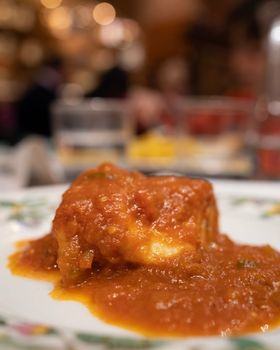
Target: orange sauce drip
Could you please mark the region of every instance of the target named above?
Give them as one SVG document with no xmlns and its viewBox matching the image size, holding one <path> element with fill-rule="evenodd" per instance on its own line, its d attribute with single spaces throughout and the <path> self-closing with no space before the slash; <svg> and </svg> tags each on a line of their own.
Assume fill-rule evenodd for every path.
<svg viewBox="0 0 280 350">
<path fill-rule="evenodd" d="M 200 249 L 185 257 L 185 269 L 172 266 L 131 266 L 94 268 L 90 276 L 81 284 L 69 287 L 62 285 L 58 268 L 56 264 L 57 254 L 56 242 L 50 234 L 39 240 L 21 243 L 17 252 L 9 258 L 9 268 L 16 275 L 47 281 L 54 283 L 53 298 L 63 300 L 74 300 L 82 303 L 96 316 L 105 321 L 149 336 L 191 336 L 214 335 L 238 335 L 250 332 L 258 332 L 270 329 L 279 324 L 280 314 L 280 254 L 269 246 L 257 247 L 235 244 L 226 236 L 221 235 L 214 246 L 207 250 Z"/>
</svg>

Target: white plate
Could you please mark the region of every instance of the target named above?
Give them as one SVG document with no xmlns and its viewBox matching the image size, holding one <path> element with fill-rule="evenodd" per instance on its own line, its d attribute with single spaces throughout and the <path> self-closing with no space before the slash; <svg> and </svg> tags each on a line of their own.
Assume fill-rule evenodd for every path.
<svg viewBox="0 0 280 350">
<path fill-rule="evenodd" d="M 202 338 L 190 338 L 185 340 L 145 338 L 121 328 L 111 326 L 97 319 L 81 304 L 69 301 L 54 301 L 47 293 L 53 288 L 50 284 L 13 276 L 6 267 L 8 256 L 14 251 L 14 243 L 18 240 L 37 237 L 41 236 L 49 231 L 53 215 L 65 187 L 47 187 L 0 195 L 0 312 L 0 349 L 11 350 L 38 348 L 37 349 L 73 350 L 92 349 L 183 349 L 216 350 L 275 349 L 279 349 L 280 339 L 280 329 L 269 333 L 250 335 L 240 338 L 222 338 L 218 337 Z M 254 244 L 270 244 L 280 251 L 280 183 L 254 182 L 214 181 L 220 212 L 221 229 L 237 241 Z"/>
</svg>

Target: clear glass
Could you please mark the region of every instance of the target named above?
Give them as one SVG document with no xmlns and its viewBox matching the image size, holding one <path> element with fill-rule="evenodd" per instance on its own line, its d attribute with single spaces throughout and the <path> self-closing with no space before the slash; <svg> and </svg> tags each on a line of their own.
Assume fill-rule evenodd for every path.
<svg viewBox="0 0 280 350">
<path fill-rule="evenodd" d="M 178 110 L 178 160 L 181 167 L 185 167 L 190 169 L 194 169 L 194 172 L 217 176 L 232 176 L 251 177 L 253 174 L 253 165 L 252 156 L 247 146 L 247 140 L 254 113 L 254 102 L 223 97 L 214 97 L 212 98 L 188 98 L 181 100 Z"/>
<path fill-rule="evenodd" d="M 127 103 L 118 100 L 106 99 L 92 99 L 90 100 L 68 101 L 60 101 L 53 107 L 53 128 L 55 145 L 59 159 L 66 172 L 78 173 L 88 167 L 93 166 L 101 162 L 108 161 L 118 163 L 122 162 L 126 146 L 131 134 L 132 123 L 129 118 L 128 107 Z"/>
</svg>

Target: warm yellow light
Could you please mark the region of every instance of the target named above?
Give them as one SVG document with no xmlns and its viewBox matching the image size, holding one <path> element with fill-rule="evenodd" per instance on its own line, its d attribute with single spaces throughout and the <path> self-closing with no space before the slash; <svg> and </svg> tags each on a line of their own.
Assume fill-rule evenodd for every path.
<svg viewBox="0 0 280 350">
<path fill-rule="evenodd" d="M 47 8 L 50 9 L 54 9 L 60 6 L 62 2 L 62 0 L 41 0 L 41 4 Z"/>
<path fill-rule="evenodd" d="M 47 22 L 49 27 L 53 33 L 54 34 L 59 36 L 67 33 L 71 27 L 72 21 L 71 15 L 69 9 L 64 7 L 59 7 L 48 14 Z"/>
<path fill-rule="evenodd" d="M 102 2 L 95 6 L 94 10 L 93 11 L 93 17 L 96 22 L 101 25 L 107 25 L 111 24 L 114 20 L 116 16 L 116 12 L 114 8 L 111 4 L 104 2 Z"/>
<path fill-rule="evenodd" d="M 123 23 L 120 19 L 116 19 L 113 23 L 109 24 L 110 25 L 100 27 L 100 31 L 99 36 L 100 34 L 100 40 L 103 45 L 110 47 L 116 47 L 121 44 L 121 43 L 124 39 L 124 27 Z"/>
</svg>

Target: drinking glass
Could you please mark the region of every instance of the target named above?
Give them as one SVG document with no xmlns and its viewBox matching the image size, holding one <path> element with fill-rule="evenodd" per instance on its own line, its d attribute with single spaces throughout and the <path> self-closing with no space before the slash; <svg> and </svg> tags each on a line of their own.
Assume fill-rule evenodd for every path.
<svg viewBox="0 0 280 350">
<path fill-rule="evenodd" d="M 75 175 L 86 168 L 97 164 L 101 162 L 107 162 L 122 163 L 126 145 L 129 139 L 131 132 L 131 123 L 129 119 L 128 107 L 127 103 L 119 100 L 109 99 L 92 99 L 90 100 L 60 101 L 56 103 L 53 109 L 53 126 L 55 145 L 59 159 L 66 173 Z"/>
<path fill-rule="evenodd" d="M 247 134 L 253 117 L 254 103 L 250 101 L 240 100 L 224 97 L 193 97 L 181 100 L 179 105 L 178 124 L 178 161 L 181 168 L 193 170 L 193 172 L 216 176 L 235 176 L 248 177 L 252 176 L 253 168 L 253 163 L 249 149 L 247 149 Z"/>
</svg>

